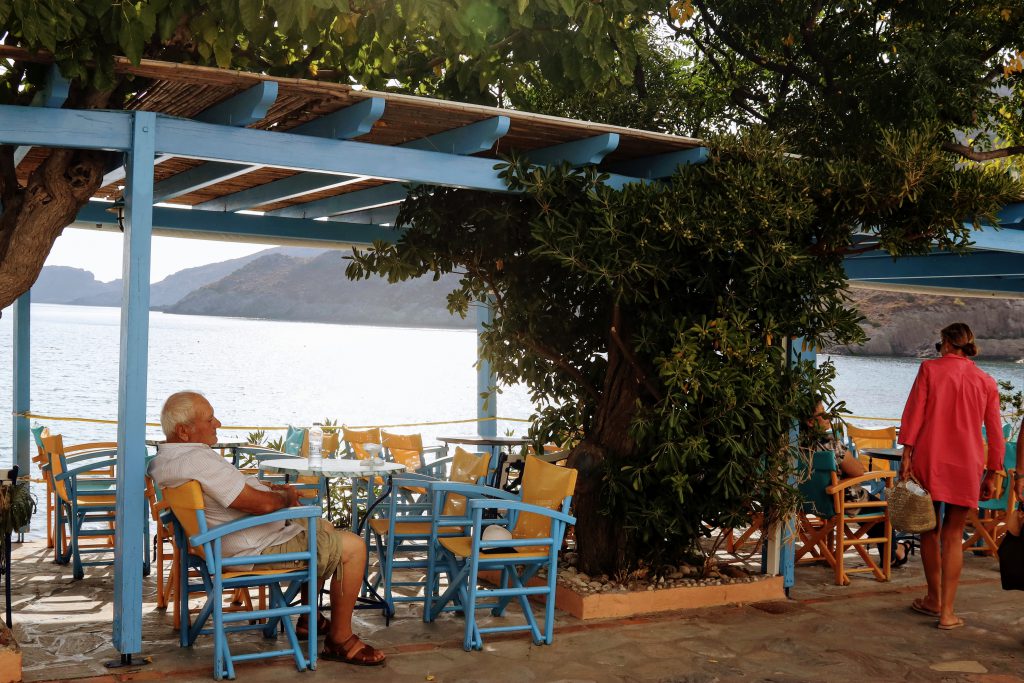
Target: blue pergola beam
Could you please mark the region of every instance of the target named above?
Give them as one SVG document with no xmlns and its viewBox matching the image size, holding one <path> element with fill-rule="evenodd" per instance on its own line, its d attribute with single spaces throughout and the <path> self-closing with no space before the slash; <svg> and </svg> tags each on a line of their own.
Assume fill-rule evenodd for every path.
<svg viewBox="0 0 1024 683">
<path fill-rule="evenodd" d="M 407 188 L 400 184 L 392 183 L 359 191 L 280 209 L 266 213 L 270 216 L 305 217 L 309 218 L 329 215 L 342 214 L 351 211 L 360 211 L 388 205 L 403 201 L 407 195 Z"/>
<path fill-rule="evenodd" d="M 114 151 L 127 151 L 131 146 L 132 112 L 115 111 L 50 109 L 43 109 L 9 105 L 0 105 L 0 144 L 39 146 L 63 148 L 96 149 Z"/>
<path fill-rule="evenodd" d="M 201 165 L 176 174 L 156 184 L 154 188 L 154 202 L 163 202 L 218 183 L 250 173 L 260 168 L 259 166 L 218 162 L 208 162 Z"/>
<path fill-rule="evenodd" d="M 377 240 L 393 242 L 400 233 L 391 228 L 383 228 L 374 224 L 344 223 L 219 212 L 200 212 L 193 210 L 162 207 L 153 207 L 153 229 L 156 234 L 187 237 L 210 237 L 219 236 L 229 239 L 271 241 L 278 237 L 282 242 L 307 242 L 312 245 L 329 246 L 357 244 L 366 246 Z M 93 201 L 81 209 L 73 226 L 82 227 L 103 226 L 116 229 L 118 220 L 109 210 L 113 204 Z"/>
<path fill-rule="evenodd" d="M 327 219 L 330 222 L 354 222 L 395 225 L 399 211 L 399 205 L 395 204 L 359 211 L 346 213 L 331 217 Z"/>
<path fill-rule="evenodd" d="M 290 130 L 289 133 L 336 139 L 347 139 L 367 133 L 383 113 L 385 102 L 383 98 L 371 98 L 357 104 Z M 161 202 L 255 171 L 263 167 L 258 165 L 245 165 L 210 162 L 182 172 L 157 184 L 155 191 L 155 201 Z M 340 184 L 337 177 L 316 174 L 321 183 L 329 186 Z M 283 180 L 292 180 L 305 174 Z M 219 210 L 225 210 L 219 206 L 214 206 Z"/>
<path fill-rule="evenodd" d="M 608 170 L 629 176 L 647 179 L 658 179 L 668 177 L 676 173 L 678 166 L 702 164 L 708 160 L 708 150 L 705 146 L 692 149 L 672 152 L 624 161 L 608 165 Z"/>
<path fill-rule="evenodd" d="M 989 277 L 954 277 L 903 279 L 883 279 L 859 281 L 852 281 L 854 285 L 861 284 L 870 289 L 882 289 L 892 291 L 905 291 L 915 293 L 931 293 L 951 295 L 989 295 L 994 297 L 1024 294 L 1024 276 L 1005 277 L 1001 276 Z"/>
<path fill-rule="evenodd" d="M 468 157 L 349 141 L 332 141 L 300 135 L 248 129 L 238 129 L 167 117 L 159 116 L 157 127 L 157 150 L 181 157 L 263 165 L 297 170 L 363 176 L 404 182 L 427 183 L 494 191 L 507 191 L 507 187 L 493 167 L 493 160 Z"/>
<path fill-rule="evenodd" d="M 62 106 L 67 99 L 70 88 L 70 82 L 61 74 L 57 65 L 53 63 L 48 70 L 47 81 L 44 89 L 36 93 L 32 102 L 32 107 L 58 108 Z M 29 152 L 32 146 L 20 146 L 14 152 L 14 164 L 16 168 Z"/>
<path fill-rule="evenodd" d="M 907 256 L 894 259 L 887 254 L 851 257 L 844 259 L 844 266 L 849 280 L 884 280 L 889 281 L 972 277 L 987 278 L 999 276 L 1024 276 L 1024 256 L 991 251 L 983 252 L 979 251 L 961 255 L 942 252 L 921 256 Z"/>
<path fill-rule="evenodd" d="M 1024 203 L 1014 203 L 1006 206 L 997 214 L 1001 225 L 1017 225 L 1024 224 Z"/>
<path fill-rule="evenodd" d="M 151 112 L 134 112 L 132 130 L 133 144 L 129 156 L 125 203 L 125 231 L 123 247 L 123 291 L 121 313 L 120 359 L 119 363 L 117 479 L 114 581 L 113 644 L 123 655 L 141 652 L 143 562 L 148 519 L 145 515 L 145 490 L 147 383 L 151 256 L 153 167 L 156 115 Z"/>
<path fill-rule="evenodd" d="M 990 251 L 998 251 L 1017 254 L 1024 254 L 1024 230 L 1011 227 L 1005 227 L 998 229 L 988 226 L 984 226 L 979 229 L 972 229 L 971 238 L 975 249 Z"/>
<path fill-rule="evenodd" d="M 506 134 L 510 126 L 510 118 L 503 116 L 496 117 L 399 145 L 400 148 L 460 155 L 474 154 L 491 148 L 497 139 Z M 221 210 L 235 210 L 253 207 L 293 198 L 316 191 L 330 189 L 362 178 L 351 179 L 346 182 L 328 182 L 321 174 L 301 174 L 237 193 L 199 205 L 197 208 Z M 329 199 L 318 202 L 310 202 L 294 207 L 286 207 L 270 213 L 277 215 L 316 218 L 334 214 Z"/>
<path fill-rule="evenodd" d="M 270 108 L 276 100 L 278 93 L 278 83 L 274 81 L 262 81 L 248 89 L 229 98 L 222 102 L 207 109 L 195 116 L 195 120 L 207 123 L 239 127 L 248 126 L 265 118 Z"/>
</svg>

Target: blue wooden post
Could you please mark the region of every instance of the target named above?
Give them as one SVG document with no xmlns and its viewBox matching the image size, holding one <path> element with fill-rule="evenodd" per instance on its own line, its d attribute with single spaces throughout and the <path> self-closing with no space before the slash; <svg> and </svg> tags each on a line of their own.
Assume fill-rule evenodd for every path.
<svg viewBox="0 0 1024 683">
<path fill-rule="evenodd" d="M 123 253 L 123 289 L 121 324 L 118 411 L 117 522 L 115 552 L 113 643 L 125 659 L 141 651 L 142 619 L 142 579 L 145 526 L 149 523 L 145 513 L 144 486 L 148 345 L 148 319 L 150 295 L 150 269 L 152 222 L 153 168 L 156 115 L 150 112 L 134 112 L 132 127 L 132 140 L 127 167 L 125 202 L 125 229 Z"/>
<path fill-rule="evenodd" d="M 26 292 L 16 300 L 13 309 L 13 390 L 12 403 L 13 421 L 12 464 L 18 465 L 21 476 L 29 476 L 31 462 L 30 423 L 29 418 L 22 415 L 30 410 L 30 305 L 31 297 L 30 292 Z"/>
<path fill-rule="evenodd" d="M 782 534 L 785 542 L 780 545 L 780 566 L 786 592 L 795 584 L 795 551 L 796 521 L 794 516 L 786 520 Z M 791 367 L 802 361 L 816 362 L 816 352 L 813 346 L 808 345 L 804 338 L 794 338 L 789 341 L 787 352 L 788 363 Z M 799 437 L 799 424 L 792 424 L 790 430 L 790 443 L 795 446 Z"/>
<path fill-rule="evenodd" d="M 497 413 L 496 407 L 497 393 L 489 393 L 496 385 L 496 380 L 491 369 L 490 362 L 482 358 L 480 353 L 479 334 L 488 326 L 493 323 L 493 308 L 489 302 L 486 306 L 481 304 L 476 307 L 477 317 L 478 350 L 477 371 L 477 420 L 496 417 Z M 477 422 L 478 435 L 482 437 L 493 437 L 497 435 L 497 422 L 493 419 Z M 486 399 L 482 394 L 489 394 Z"/>
</svg>

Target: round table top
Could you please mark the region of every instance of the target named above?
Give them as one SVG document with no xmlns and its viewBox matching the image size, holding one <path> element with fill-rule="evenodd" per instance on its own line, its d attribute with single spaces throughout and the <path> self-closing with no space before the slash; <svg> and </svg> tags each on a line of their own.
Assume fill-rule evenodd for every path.
<svg viewBox="0 0 1024 683">
<path fill-rule="evenodd" d="M 530 438 L 523 436 L 499 436 L 487 437 L 476 435 L 462 435 L 458 436 L 441 436 L 435 437 L 441 442 L 470 445 L 495 446 L 518 445 L 525 445 L 531 443 Z"/>
<path fill-rule="evenodd" d="M 327 476 L 344 476 L 361 477 L 371 475 L 403 473 L 406 469 L 404 464 L 392 462 L 377 462 L 348 458 L 337 459 L 325 458 L 320 465 L 310 467 L 307 458 L 279 458 L 281 459 L 264 460 L 259 464 L 259 468 L 269 472 L 302 476 L 320 475 Z"/>
<path fill-rule="evenodd" d="M 868 447 L 859 449 L 859 454 L 881 459 L 892 460 L 901 460 L 903 456 L 903 447 L 894 448 Z"/>
</svg>

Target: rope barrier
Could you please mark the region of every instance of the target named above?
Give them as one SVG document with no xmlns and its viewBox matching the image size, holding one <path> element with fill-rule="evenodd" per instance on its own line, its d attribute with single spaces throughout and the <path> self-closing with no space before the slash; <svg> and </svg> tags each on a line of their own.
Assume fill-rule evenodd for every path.
<svg viewBox="0 0 1024 683">
<path fill-rule="evenodd" d="M 491 417 L 466 419 L 369 425 L 345 425 L 357 429 L 433 426 L 449 424 L 462 424 L 495 421 L 519 422 L 530 423 L 530 419 L 520 418 Z M 22 417 L 27 419 L 42 420 L 53 422 L 73 422 L 116 425 L 118 421 L 106 419 L 47 415 L 26 411 L 12 413 L 16 417 Z M 221 429 L 230 430 L 263 431 L 280 431 L 287 430 L 289 426 L 222 425 Z M 145 422 L 146 426 L 153 427 L 160 427 L 160 422 Z M 331 426 L 326 426 L 325 430 L 331 431 Z"/>
</svg>

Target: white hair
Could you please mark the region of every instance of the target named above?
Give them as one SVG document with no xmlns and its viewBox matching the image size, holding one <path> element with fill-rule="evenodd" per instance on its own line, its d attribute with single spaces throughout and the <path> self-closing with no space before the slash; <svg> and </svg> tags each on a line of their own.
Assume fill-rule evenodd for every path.
<svg viewBox="0 0 1024 683">
<path fill-rule="evenodd" d="M 165 437 L 169 439 L 173 437 L 176 429 L 179 425 L 192 423 L 196 417 L 196 399 L 204 397 L 201 392 L 190 390 L 173 393 L 166 400 L 162 408 L 160 418 L 161 426 Z"/>
</svg>

